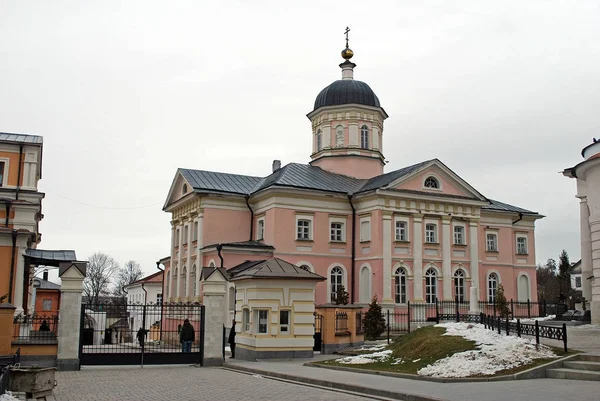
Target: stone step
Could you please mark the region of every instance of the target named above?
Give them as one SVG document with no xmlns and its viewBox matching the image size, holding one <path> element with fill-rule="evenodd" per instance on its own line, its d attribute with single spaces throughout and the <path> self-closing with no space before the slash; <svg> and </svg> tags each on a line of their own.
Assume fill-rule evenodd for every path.
<svg viewBox="0 0 600 401">
<path fill-rule="evenodd" d="M 546 377 L 549 378 L 561 379 L 580 380 L 596 381 L 600 381 L 600 372 L 579 370 L 575 369 L 560 368 L 558 369 L 546 369 Z"/>
<path fill-rule="evenodd" d="M 563 362 L 563 367 L 569 369 L 581 370 L 588 371 L 600 371 L 600 362 L 586 361 L 565 361 L 567 362 Z"/>
<path fill-rule="evenodd" d="M 600 362 L 600 355 L 598 354 L 580 354 L 578 359 L 581 361 L 587 361 L 596 362 Z"/>
</svg>

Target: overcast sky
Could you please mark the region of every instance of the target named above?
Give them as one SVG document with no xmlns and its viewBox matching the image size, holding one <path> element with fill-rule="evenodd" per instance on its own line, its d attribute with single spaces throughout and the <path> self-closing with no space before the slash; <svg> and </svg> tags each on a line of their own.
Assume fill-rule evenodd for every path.
<svg viewBox="0 0 600 401">
<path fill-rule="evenodd" d="M 574 261 L 579 258 L 579 209 L 574 182 L 558 172 L 581 161 L 580 150 L 600 134 L 600 10 L 598 1 L 325 1 L 38 1 L 0 0 L 0 131 L 33 134 L 44 136 L 43 175 L 39 189 L 45 193 L 42 249 L 74 249 L 81 260 L 98 250 L 110 254 L 122 264 L 131 258 L 140 262 L 147 273 L 155 272 L 155 261 L 169 254 L 170 216 L 161 210 L 177 167 L 253 175 L 269 175 L 273 158 L 284 162 L 308 162 L 311 149 L 311 125 L 306 116 L 320 90 L 341 76 L 339 66 L 346 24 L 351 27 L 350 46 L 355 52 L 355 78 L 369 83 L 390 117 L 385 123 L 384 154 L 389 161 L 386 171 L 437 157 L 487 197 L 537 211 L 547 216 L 536 225 L 537 261 L 543 261 L 566 249 Z"/>
</svg>

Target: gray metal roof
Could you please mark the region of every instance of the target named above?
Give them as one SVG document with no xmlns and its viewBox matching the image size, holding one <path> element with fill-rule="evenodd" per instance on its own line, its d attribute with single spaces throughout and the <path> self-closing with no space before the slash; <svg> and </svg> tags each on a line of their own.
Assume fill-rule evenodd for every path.
<svg viewBox="0 0 600 401">
<path fill-rule="evenodd" d="M 25 255 L 31 258 L 43 260 L 54 261 L 59 261 L 68 262 L 77 260 L 76 256 L 75 251 L 71 250 L 52 250 L 30 249 L 26 249 Z"/>
<path fill-rule="evenodd" d="M 6 133 L 0 132 L 0 141 L 9 142 L 23 143 L 34 144 L 43 144 L 43 137 L 34 135 L 22 134 L 10 133 Z"/>
<path fill-rule="evenodd" d="M 353 103 L 366 105 L 374 107 L 381 107 L 379 100 L 372 89 L 364 82 L 356 80 L 337 80 L 323 89 L 318 95 L 314 104 L 314 111 L 321 107 L 327 106 L 349 104 L 353 104 Z"/>
<path fill-rule="evenodd" d="M 34 280 L 35 287 L 39 289 L 56 290 L 60 290 L 61 286 L 55 283 L 36 277 Z"/>
<path fill-rule="evenodd" d="M 252 189 L 261 179 L 260 177 L 247 176 L 243 175 L 206 171 L 202 170 L 180 169 L 181 173 L 184 177 L 196 191 L 206 190 L 213 191 L 240 194 L 249 194 Z"/>
<path fill-rule="evenodd" d="M 273 258 L 266 260 L 260 261 L 260 263 L 252 263 L 244 262 L 244 264 L 249 264 L 247 268 L 240 270 L 234 270 L 237 266 L 231 269 L 234 273 L 231 278 L 233 281 L 242 279 L 255 278 L 286 279 L 293 279 L 297 280 L 301 279 L 310 280 L 325 280 L 325 278 L 316 274 L 305 270 L 279 258 Z"/>
<path fill-rule="evenodd" d="M 409 166 L 381 175 L 370 179 L 360 188 L 359 192 L 365 192 L 370 190 L 374 190 L 385 186 L 390 184 L 395 181 L 405 176 L 409 175 L 420 168 L 432 162 L 437 159 L 432 159 Z"/>
<path fill-rule="evenodd" d="M 508 204 L 499 201 L 488 199 L 490 204 L 481 208 L 483 209 L 493 211 L 503 211 L 517 213 L 529 214 L 533 214 L 537 215 L 539 213 Z"/>
</svg>

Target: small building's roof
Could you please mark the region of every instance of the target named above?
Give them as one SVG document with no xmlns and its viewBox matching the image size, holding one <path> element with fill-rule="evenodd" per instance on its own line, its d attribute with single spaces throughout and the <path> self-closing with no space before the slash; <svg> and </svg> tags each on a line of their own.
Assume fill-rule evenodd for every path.
<svg viewBox="0 0 600 401">
<path fill-rule="evenodd" d="M 52 282 L 36 277 L 32 280 L 34 280 L 34 285 L 39 291 L 39 289 L 44 290 L 59 290 L 61 289 L 61 285 Z"/>
<path fill-rule="evenodd" d="M 203 247 L 202 250 L 207 249 L 219 246 L 220 245 L 224 247 L 228 247 L 251 248 L 256 248 L 274 250 L 275 248 L 271 245 L 269 245 L 259 241 L 251 240 L 253 241 L 243 241 L 235 242 L 219 243 L 211 244 Z"/>
<path fill-rule="evenodd" d="M 508 204 L 495 200 L 489 199 L 490 204 L 482 207 L 482 209 L 493 211 L 502 211 L 519 213 L 533 215 L 539 215 L 539 213 Z"/>
<path fill-rule="evenodd" d="M 109 326 L 111 328 L 129 328 L 128 318 L 121 318 Z"/>
<path fill-rule="evenodd" d="M 52 250 L 32 249 L 28 249 L 25 251 L 25 255 L 29 260 L 31 264 L 39 265 L 58 266 L 59 263 L 64 262 L 71 262 L 78 261 L 74 250 Z"/>
<path fill-rule="evenodd" d="M 138 280 L 124 287 L 127 288 L 135 285 L 146 284 L 155 283 L 162 284 L 163 280 L 163 271 L 159 271 L 155 273 Z"/>
<path fill-rule="evenodd" d="M 326 279 L 324 277 L 303 269 L 293 264 L 278 258 L 270 258 L 272 259 L 252 262 L 245 262 L 242 264 L 234 267 L 227 272 L 230 274 L 230 280 L 233 281 L 244 279 L 283 279 L 306 280 L 316 280 L 321 281 Z M 246 263 L 246 267 L 242 269 L 237 268 Z"/>
<path fill-rule="evenodd" d="M 226 193 L 239 194 L 248 194 L 252 189 L 262 178 L 243 175 L 216 172 L 200 170 L 184 169 L 179 169 L 184 178 L 188 181 L 195 191 L 206 191 L 206 190 Z"/>
<path fill-rule="evenodd" d="M 201 279 L 204 280 L 208 279 L 212 274 L 216 272 L 220 272 L 223 277 L 226 278 L 228 277 L 227 271 L 225 268 L 219 267 L 202 267 L 201 272 Z"/>
<path fill-rule="evenodd" d="M 571 268 L 571 274 L 580 274 L 582 273 L 581 258 L 579 261 L 572 263 Z"/>
<path fill-rule="evenodd" d="M 10 142 L 21 143 L 41 145 L 43 144 L 43 137 L 34 135 L 0 132 L 0 142 Z"/>
</svg>

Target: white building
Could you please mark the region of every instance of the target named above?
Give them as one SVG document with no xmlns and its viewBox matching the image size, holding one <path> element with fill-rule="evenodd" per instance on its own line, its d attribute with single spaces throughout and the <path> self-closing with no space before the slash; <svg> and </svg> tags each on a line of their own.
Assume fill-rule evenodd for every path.
<svg viewBox="0 0 600 401">
<path fill-rule="evenodd" d="M 581 260 L 579 260 L 579 261 L 572 264 L 571 269 L 570 275 L 571 287 L 574 290 L 578 291 L 582 291 L 582 279 Z"/>
<path fill-rule="evenodd" d="M 146 312 L 145 330 L 149 330 L 151 326 L 161 320 L 161 306 L 163 298 L 163 272 L 161 271 L 143 278 L 129 285 L 124 287 L 127 294 L 127 310 L 129 313 L 129 325 L 131 332 L 135 333 L 142 326 L 144 308 Z"/>
</svg>

